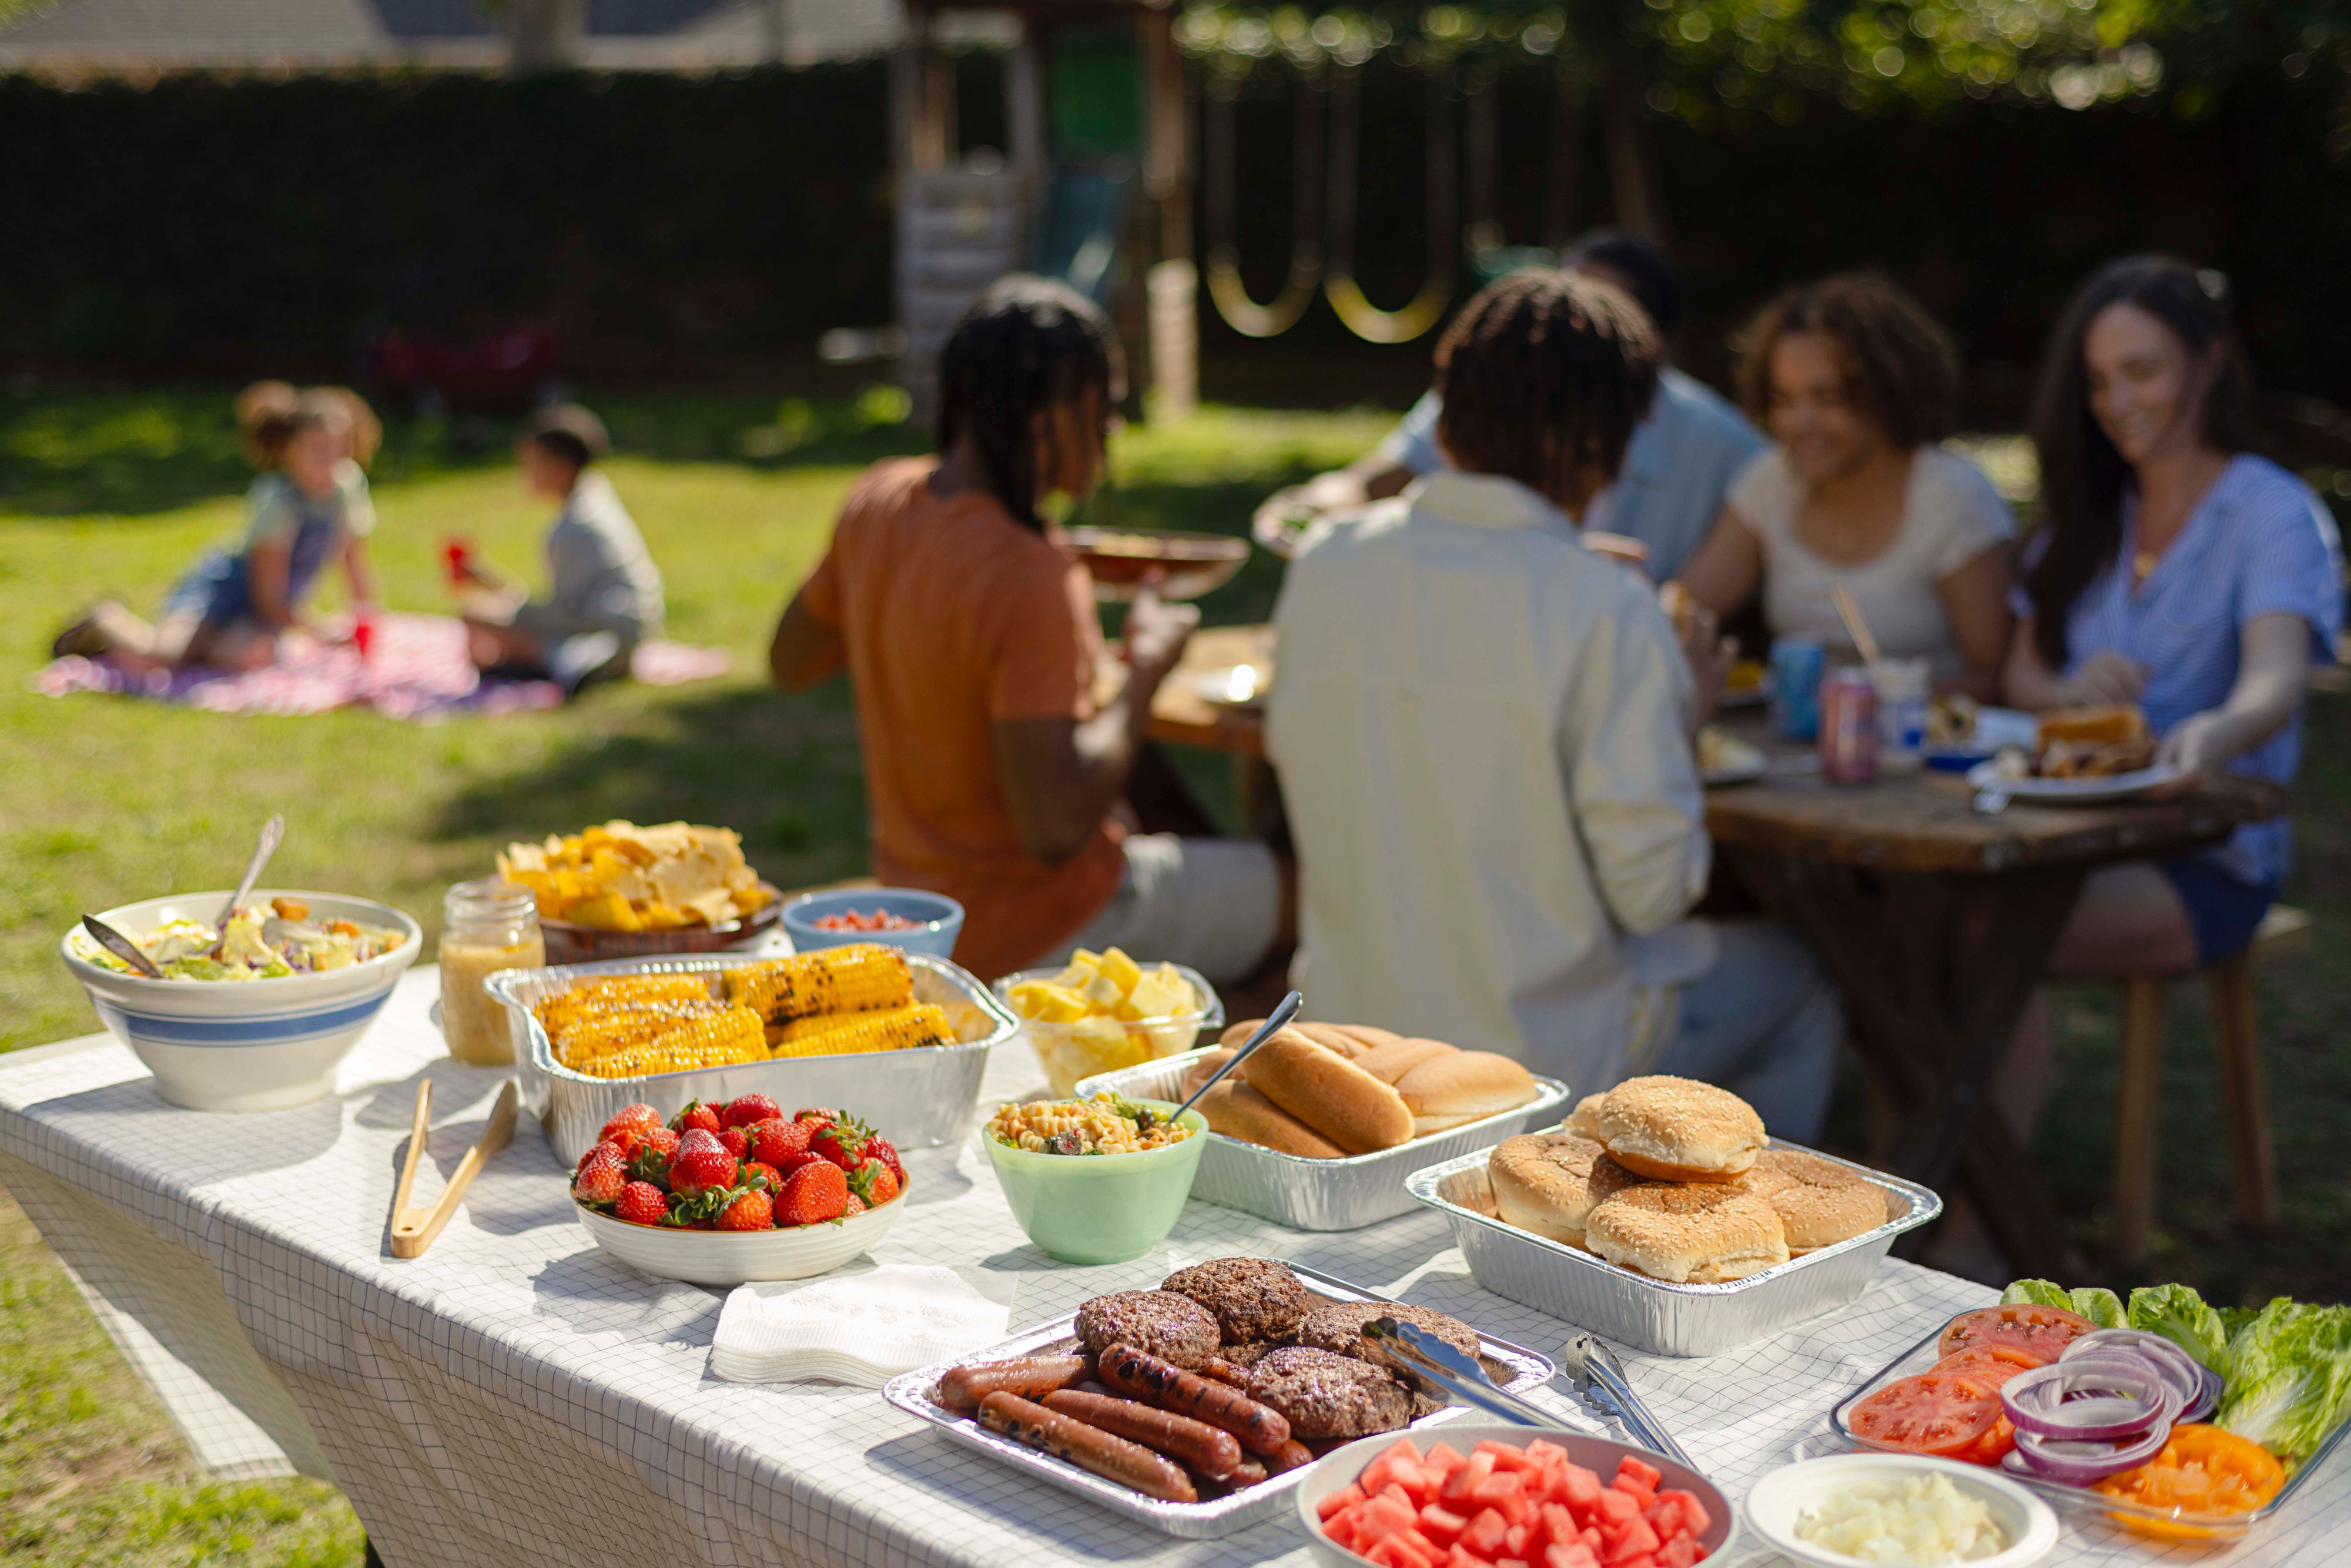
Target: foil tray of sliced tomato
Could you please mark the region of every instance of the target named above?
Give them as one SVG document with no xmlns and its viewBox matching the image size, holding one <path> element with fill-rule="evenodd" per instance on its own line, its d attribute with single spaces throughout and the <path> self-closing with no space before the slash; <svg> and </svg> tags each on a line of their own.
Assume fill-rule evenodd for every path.
<svg viewBox="0 0 2351 1568">
<path fill-rule="evenodd" d="M 1996 1467 L 2014 1444 L 2014 1433 L 2000 1402 L 1999 1386 L 2015 1373 L 2055 1360 L 2073 1335 L 2094 1326 L 2069 1312 L 2029 1304 L 2008 1304 L 1964 1312 L 1906 1351 L 1841 1401 L 1831 1414 L 1837 1436 L 1859 1448 L 1926 1455 Z M 2346 1421 L 2258 1506 L 2241 1507 L 2242 1497 L 2270 1491 L 2276 1482 L 2274 1460 L 2262 1474 L 2261 1449 L 2210 1427 L 2187 1423 L 2175 1427 L 2172 1446 L 2147 1466 L 2093 1485 L 2075 1485 L 2004 1469 L 2001 1472 L 2071 1513 L 2160 1540 L 2227 1544 L 2247 1536 L 2285 1508 L 2312 1476 L 2325 1468 L 2351 1428 Z M 2241 1445 L 2260 1457 L 2245 1467 L 2228 1464 L 2228 1451 Z"/>
</svg>

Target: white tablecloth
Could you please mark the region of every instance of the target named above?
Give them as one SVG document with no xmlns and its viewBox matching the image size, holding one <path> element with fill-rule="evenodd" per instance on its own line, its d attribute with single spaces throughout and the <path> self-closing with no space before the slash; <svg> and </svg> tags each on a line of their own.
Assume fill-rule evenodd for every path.
<svg viewBox="0 0 2351 1568">
<path fill-rule="evenodd" d="M 1038 1561 L 1303 1564 L 1306 1548 L 1285 1519 L 1213 1542 L 1175 1542 L 954 1446 L 866 1390 L 720 1384 L 706 1369 L 719 1293 L 648 1280 L 603 1259 L 572 1218 L 562 1168 L 528 1120 L 425 1258 L 402 1261 L 387 1253 L 386 1210 L 420 1076 L 436 1086 L 428 1164 L 445 1176 L 480 1130 L 500 1075 L 449 1061 L 427 1017 L 435 978 L 412 974 L 345 1067 L 338 1097 L 293 1111 L 249 1116 L 196 1114 L 165 1106 L 130 1052 L 101 1038 L 0 1058 L 0 1173 L 208 1464 L 228 1474 L 308 1473 L 340 1484 L 391 1567 L 697 1561 L 721 1564 L 989 1565 Z M 910 1154 L 909 1212 L 876 1252 L 882 1260 L 975 1262 L 1018 1275 L 1015 1326 L 1063 1313 L 1094 1292 L 1155 1283 L 1172 1262 L 1242 1251 L 1288 1258 L 1451 1312 L 1499 1335 L 1555 1353 L 1569 1325 L 1477 1289 L 1437 1217 L 1415 1215 L 1353 1234 L 1301 1235 L 1210 1204 L 1193 1203 L 1162 1253 L 1123 1265 L 1083 1270 L 1055 1265 L 1028 1245 L 998 1196 L 982 1150 L 964 1146 Z M 1732 1496 L 1821 1431 L 1835 1399 L 1952 1312 L 1989 1298 L 1980 1286 L 1892 1261 L 1852 1308 L 1715 1359 L 1625 1358 L 1635 1386 L 1702 1467 Z M 2351 1465 L 2336 1462 L 2262 1541 L 2231 1555 L 2231 1563 L 2316 1561 L 2351 1530 Z M 2138 1540 L 2069 1530 L 2054 1562 L 2148 1563 L 2174 1554 Z M 1032 1053 L 1008 1047 L 988 1079 L 998 1098 L 1042 1085 Z M 1536 1396 L 1575 1424 L 1597 1427 L 1570 1394 L 1552 1388 Z M 429 1203 L 437 1178 L 420 1172 L 417 1201 Z"/>
</svg>

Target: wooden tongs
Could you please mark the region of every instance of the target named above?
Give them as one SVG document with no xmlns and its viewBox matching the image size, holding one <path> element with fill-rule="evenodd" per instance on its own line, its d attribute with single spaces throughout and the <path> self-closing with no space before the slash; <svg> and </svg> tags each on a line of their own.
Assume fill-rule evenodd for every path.
<svg viewBox="0 0 2351 1568">
<path fill-rule="evenodd" d="M 390 1224 L 391 1248 L 394 1257 L 407 1259 L 421 1256 L 440 1235 L 469 1185 L 487 1159 L 504 1148 L 510 1138 L 517 1120 L 518 1098 L 515 1082 L 507 1082 L 497 1097 L 484 1132 L 448 1180 L 440 1197 L 429 1210 L 411 1207 L 409 1200 L 419 1161 L 424 1148 L 429 1124 L 432 1085 L 429 1077 L 419 1083 L 411 1137 L 392 1202 Z"/>
</svg>

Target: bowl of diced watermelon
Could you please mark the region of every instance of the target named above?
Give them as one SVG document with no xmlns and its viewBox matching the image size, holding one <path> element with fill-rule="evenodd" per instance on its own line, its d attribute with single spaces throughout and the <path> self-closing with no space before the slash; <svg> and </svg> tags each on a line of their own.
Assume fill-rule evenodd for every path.
<svg viewBox="0 0 2351 1568">
<path fill-rule="evenodd" d="M 1318 1561 L 1336 1568 L 1462 1568 L 1513 1562 L 1532 1568 L 1687 1568 L 1723 1552 L 1738 1531 L 1730 1501 L 1702 1475 L 1661 1454 L 1573 1430 L 1451 1421 L 1419 1435 L 1382 1435 L 1352 1443 L 1322 1458 L 1295 1491 L 1299 1517 Z"/>
</svg>

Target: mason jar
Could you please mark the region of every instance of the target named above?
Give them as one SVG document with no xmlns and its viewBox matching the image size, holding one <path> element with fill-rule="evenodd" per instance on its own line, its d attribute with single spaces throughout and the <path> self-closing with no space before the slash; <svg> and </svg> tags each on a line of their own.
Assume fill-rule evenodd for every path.
<svg viewBox="0 0 2351 1568">
<path fill-rule="evenodd" d="M 499 969 L 543 967 L 547 956 L 534 894 L 521 884 L 494 878 L 455 883 L 445 894 L 439 956 L 442 1030 L 451 1057 L 472 1065 L 512 1065 L 516 1060 L 516 1032 L 508 1009 L 487 994 L 482 982 Z"/>
</svg>

